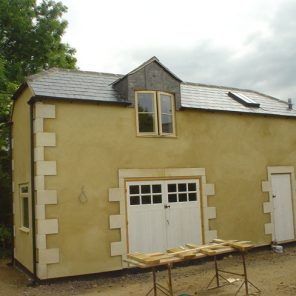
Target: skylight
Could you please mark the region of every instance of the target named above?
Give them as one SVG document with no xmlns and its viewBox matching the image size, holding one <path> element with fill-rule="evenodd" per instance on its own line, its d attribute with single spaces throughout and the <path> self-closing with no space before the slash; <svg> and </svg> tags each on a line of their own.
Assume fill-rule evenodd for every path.
<svg viewBox="0 0 296 296">
<path fill-rule="evenodd" d="M 232 98 L 246 106 L 251 107 L 260 107 L 260 104 L 253 100 L 248 97 L 247 96 L 237 92 L 228 92 L 228 96 Z"/>
</svg>

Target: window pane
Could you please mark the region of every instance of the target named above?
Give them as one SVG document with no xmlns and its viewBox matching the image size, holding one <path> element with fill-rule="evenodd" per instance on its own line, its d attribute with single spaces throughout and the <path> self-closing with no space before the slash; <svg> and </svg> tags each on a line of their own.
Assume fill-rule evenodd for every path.
<svg viewBox="0 0 296 296">
<path fill-rule="evenodd" d="M 161 193 L 161 185 L 157 184 L 156 185 L 152 185 L 152 192 L 155 193 Z"/>
<path fill-rule="evenodd" d="M 186 202 L 187 200 L 187 194 L 185 193 L 181 193 L 183 194 L 179 194 L 179 202 Z"/>
<path fill-rule="evenodd" d="M 162 201 L 162 195 L 154 195 L 153 198 L 153 202 L 154 204 L 159 203 L 163 202 Z"/>
<path fill-rule="evenodd" d="M 196 183 L 189 183 L 188 186 L 188 191 L 196 191 Z"/>
<path fill-rule="evenodd" d="M 138 114 L 139 118 L 139 132 L 153 132 L 155 131 L 154 120 L 154 114 L 152 113 L 140 113 Z"/>
<path fill-rule="evenodd" d="M 21 193 L 28 193 L 28 186 L 24 186 L 22 187 L 21 188 Z"/>
<path fill-rule="evenodd" d="M 29 208 L 28 199 L 29 198 L 26 197 L 22 198 L 23 214 L 23 219 L 22 223 L 24 227 L 29 228 Z"/>
<path fill-rule="evenodd" d="M 161 118 L 162 120 L 162 132 L 165 133 L 173 133 L 173 128 L 172 115 L 162 114 Z"/>
<path fill-rule="evenodd" d="M 161 113 L 173 114 L 172 113 L 172 105 L 171 96 L 161 94 L 163 95 L 160 96 L 161 104 Z"/>
<path fill-rule="evenodd" d="M 177 191 L 176 188 L 176 184 L 168 184 L 168 192 L 176 192 Z"/>
<path fill-rule="evenodd" d="M 178 190 L 179 192 L 183 192 L 186 191 L 186 184 L 184 183 L 180 183 L 182 184 L 178 184 Z"/>
<path fill-rule="evenodd" d="M 168 200 L 170 203 L 175 202 L 177 202 L 177 194 L 169 194 L 168 196 Z"/>
<path fill-rule="evenodd" d="M 147 112 L 154 113 L 154 95 L 151 93 L 138 93 L 138 112 Z"/>
<path fill-rule="evenodd" d="M 130 194 L 139 194 L 139 186 L 137 185 L 134 185 L 130 186 Z"/>
<path fill-rule="evenodd" d="M 143 196 L 141 197 L 142 201 L 142 204 L 151 204 L 151 196 L 150 195 L 148 196 Z"/>
<path fill-rule="evenodd" d="M 130 199 L 130 205 L 139 205 L 140 204 L 140 200 L 139 196 L 131 196 Z"/>
<path fill-rule="evenodd" d="M 197 201 L 197 194 L 195 193 L 189 193 L 189 201 Z"/>
<path fill-rule="evenodd" d="M 143 194 L 152 192 L 150 190 L 150 185 L 141 185 L 141 193 Z"/>
</svg>

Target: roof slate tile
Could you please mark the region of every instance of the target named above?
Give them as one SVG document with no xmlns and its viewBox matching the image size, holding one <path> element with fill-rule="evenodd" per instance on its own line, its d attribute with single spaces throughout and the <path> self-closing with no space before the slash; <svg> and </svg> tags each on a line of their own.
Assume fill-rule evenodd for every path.
<svg viewBox="0 0 296 296">
<path fill-rule="evenodd" d="M 287 102 L 253 91 L 233 88 L 190 83 L 181 83 L 181 104 L 183 108 L 188 108 L 218 111 L 225 111 L 258 114 L 268 114 L 284 116 L 296 116 L 296 110 L 288 108 Z M 73 70 L 58 69 L 54 68 L 29 77 L 27 81 L 28 85 L 32 88 L 36 96 L 42 97 L 59 98 L 73 100 L 77 99 L 82 100 L 101 101 L 106 102 L 123 103 L 119 95 L 111 85 L 124 75 L 115 74 L 88 72 Z M 260 104 L 260 108 L 246 106 L 227 95 L 229 91 L 239 92 Z"/>
</svg>

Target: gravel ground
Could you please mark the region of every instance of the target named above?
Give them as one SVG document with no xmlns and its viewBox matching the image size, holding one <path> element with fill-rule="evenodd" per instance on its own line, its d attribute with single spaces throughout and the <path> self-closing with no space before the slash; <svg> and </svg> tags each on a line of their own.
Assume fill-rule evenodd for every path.
<svg viewBox="0 0 296 296">
<path fill-rule="evenodd" d="M 92 280 L 79 280 L 63 282 L 59 282 L 48 285 L 42 285 L 35 287 L 28 287 L 29 278 L 23 273 L 11 267 L 7 266 L 8 260 L 1 259 L 0 262 L 0 295 L 7 296 L 13 295 L 32 296 L 64 295 L 105 296 L 109 296 L 145 295 L 151 287 L 152 281 L 152 272 L 132 274 L 128 274 L 114 277 L 99 277 Z M 277 296 L 283 295 L 288 296 L 296 296 L 296 245 L 284 246 L 284 252 L 280 254 L 275 253 L 268 249 L 252 251 L 247 256 L 248 277 L 262 291 L 260 295 Z M 221 296 L 234 295 L 237 289 L 242 284 L 241 280 L 218 289 L 206 290 L 207 285 L 213 275 L 214 269 L 213 261 L 209 261 L 193 265 L 173 268 L 172 272 L 174 295 L 179 295 L 183 294 L 207 296 L 212 295 L 217 295 Z M 242 265 L 239 256 L 228 256 L 218 262 L 220 268 L 238 272 L 242 272 Z M 166 285 L 167 278 L 165 270 L 157 273 L 157 279 L 161 284 Z M 227 278 L 233 278 L 238 279 L 238 276 L 226 275 Z M 255 290 L 251 288 L 252 295 L 256 295 Z M 244 295 L 243 289 L 238 295 Z"/>
</svg>

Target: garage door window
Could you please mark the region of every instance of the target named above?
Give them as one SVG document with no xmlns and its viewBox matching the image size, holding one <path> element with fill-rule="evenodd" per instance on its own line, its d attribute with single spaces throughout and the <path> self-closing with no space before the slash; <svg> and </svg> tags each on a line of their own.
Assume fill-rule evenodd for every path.
<svg viewBox="0 0 296 296">
<path fill-rule="evenodd" d="M 168 195 L 168 202 L 171 203 L 178 202 L 197 201 L 197 188 L 196 183 L 181 183 L 177 184 L 169 184 L 167 185 Z"/>
<path fill-rule="evenodd" d="M 134 206 L 135 205 L 149 205 L 162 203 L 162 188 L 161 184 L 144 184 L 140 185 L 133 185 L 129 186 L 129 204 Z"/>
</svg>

